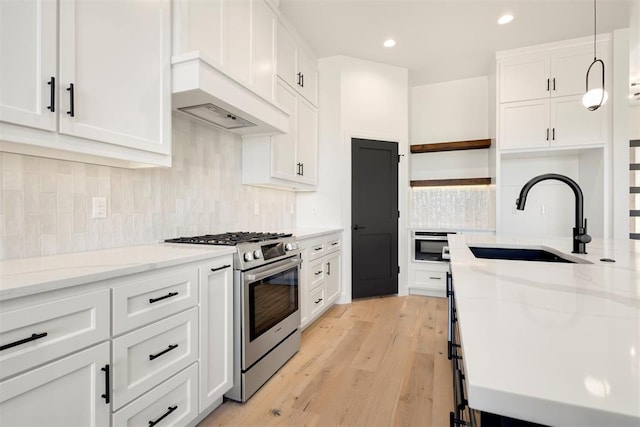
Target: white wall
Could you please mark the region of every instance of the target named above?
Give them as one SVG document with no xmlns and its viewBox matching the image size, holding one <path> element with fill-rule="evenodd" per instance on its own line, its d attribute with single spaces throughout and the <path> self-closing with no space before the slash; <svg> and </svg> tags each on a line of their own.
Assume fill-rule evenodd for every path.
<svg viewBox="0 0 640 427">
<path fill-rule="evenodd" d="M 410 121 L 410 144 L 436 143 L 489 138 L 489 80 L 487 76 L 472 78 L 413 87 L 411 88 Z M 411 216 L 410 223 L 411 228 L 493 229 L 495 225 L 495 204 L 491 185 L 477 187 L 442 187 L 412 188 L 410 195 Z M 490 177 L 489 149 L 410 154 L 410 174 L 411 180 Z"/>
<path fill-rule="evenodd" d="M 299 194 L 297 200 L 297 227 L 344 227 L 343 264 L 343 292 L 338 302 L 345 303 L 351 301 L 351 138 L 377 139 L 398 142 L 399 153 L 405 155 L 399 166 L 399 206 L 401 213 L 399 224 L 399 259 L 401 270 L 399 281 L 399 294 L 406 294 L 407 248 L 407 218 L 408 167 L 406 154 L 408 150 L 408 74 L 406 69 L 344 56 L 324 58 L 319 61 L 320 95 L 319 101 L 320 109 L 320 153 L 319 186 L 315 193 Z"/>
</svg>

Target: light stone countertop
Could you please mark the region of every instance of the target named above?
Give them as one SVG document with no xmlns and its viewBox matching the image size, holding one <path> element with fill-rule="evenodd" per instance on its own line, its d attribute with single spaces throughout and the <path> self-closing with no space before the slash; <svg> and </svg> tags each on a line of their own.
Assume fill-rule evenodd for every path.
<svg viewBox="0 0 640 427">
<path fill-rule="evenodd" d="M 291 233 L 300 240 L 308 239 L 325 235 L 342 232 L 344 230 L 341 228 L 297 228 L 293 229 L 281 230 L 279 232 Z"/>
<path fill-rule="evenodd" d="M 476 409 L 554 426 L 640 426 L 640 242 L 627 240 L 595 240 L 588 244 L 586 255 L 571 254 L 571 239 L 518 239 L 482 234 L 458 234 L 449 237 L 451 262 L 467 385 L 469 406 Z M 467 246 L 475 243 L 505 245 L 543 245 L 590 261 L 594 264 L 569 264 L 498 260 L 475 258 Z M 615 264 L 599 261 L 603 257 L 616 259 Z"/>
<path fill-rule="evenodd" d="M 49 256 L 0 261 L 0 300 L 6 299 L 75 286 L 185 263 L 203 260 L 234 253 L 236 247 L 166 244 L 134 246 Z"/>
</svg>

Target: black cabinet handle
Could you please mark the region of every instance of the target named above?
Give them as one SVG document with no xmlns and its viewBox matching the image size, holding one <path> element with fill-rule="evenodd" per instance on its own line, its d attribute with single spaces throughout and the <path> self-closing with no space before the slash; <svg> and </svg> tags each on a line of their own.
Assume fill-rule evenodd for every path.
<svg viewBox="0 0 640 427">
<path fill-rule="evenodd" d="M 52 112 L 55 112 L 55 78 L 56 77 L 52 76 L 47 84 L 50 85 L 50 105 L 46 108 L 48 109 Z"/>
<path fill-rule="evenodd" d="M 555 140 L 555 128 L 552 128 L 552 140 Z"/>
<path fill-rule="evenodd" d="M 162 300 L 176 296 L 180 293 L 176 292 L 171 292 L 166 295 L 162 296 L 163 297 L 153 298 L 149 299 L 149 303 L 151 304 Z"/>
<path fill-rule="evenodd" d="M 301 74 L 301 87 L 305 88 L 304 87 L 304 74 Z"/>
<path fill-rule="evenodd" d="M 304 162 L 300 163 L 301 167 L 301 176 L 304 176 L 304 163 L 302 163 Z"/>
<path fill-rule="evenodd" d="M 330 275 L 331 266 L 330 262 L 328 262 L 326 263 L 327 267 L 327 275 Z"/>
<path fill-rule="evenodd" d="M 110 367 L 108 364 L 101 368 L 101 371 L 105 372 L 105 393 L 100 396 L 105 399 L 105 403 L 108 404 L 110 403 Z"/>
<path fill-rule="evenodd" d="M 551 90 L 550 89 L 550 80 L 548 77 L 547 82 L 547 91 Z"/>
<path fill-rule="evenodd" d="M 314 251 L 320 251 L 324 248 L 320 247 L 316 247 L 315 249 L 314 247 Z"/>
<path fill-rule="evenodd" d="M 175 406 L 169 407 L 168 408 L 167 412 L 166 412 L 161 416 L 158 419 L 151 421 L 148 422 L 149 427 L 153 427 L 159 423 L 165 418 L 177 409 L 178 407 L 176 404 Z"/>
<path fill-rule="evenodd" d="M 70 94 L 70 110 L 66 112 L 72 117 L 74 117 L 74 84 L 72 83 L 71 82 L 69 88 L 67 88 L 67 92 L 68 90 Z"/>
<path fill-rule="evenodd" d="M 320 298 L 313 303 L 317 304 L 320 303 L 323 299 L 324 298 Z"/>
<path fill-rule="evenodd" d="M 225 269 L 231 267 L 231 265 L 223 265 L 223 266 L 216 268 L 211 268 L 212 273 L 213 272 Z"/>
<path fill-rule="evenodd" d="M 313 274 L 317 276 L 323 273 L 322 272 L 322 271 L 318 271 Z"/>
<path fill-rule="evenodd" d="M 297 83 L 300 87 L 301 85 L 301 83 L 302 73 L 298 72 L 297 75 L 298 79 Z"/>
<path fill-rule="evenodd" d="M 149 359 L 150 361 L 155 359 L 169 352 L 178 347 L 178 344 L 174 344 L 176 345 L 168 345 L 170 346 L 166 349 L 154 355 L 149 355 Z"/>
<path fill-rule="evenodd" d="M 296 174 L 300 176 L 302 175 L 301 168 L 302 164 L 301 163 L 297 163 L 297 169 Z"/>
<path fill-rule="evenodd" d="M 546 139 L 548 142 L 549 138 L 549 128 L 547 128 L 546 131 Z"/>
<path fill-rule="evenodd" d="M 551 79 L 553 80 L 553 91 L 556 91 L 556 78 Z"/>
<path fill-rule="evenodd" d="M 14 347 L 33 341 L 40 339 L 47 336 L 49 334 L 45 332 L 44 333 L 36 334 L 38 333 L 33 333 L 30 337 L 26 338 L 7 344 L 3 345 L 0 347 L 0 351 L 1 351 Z"/>
</svg>

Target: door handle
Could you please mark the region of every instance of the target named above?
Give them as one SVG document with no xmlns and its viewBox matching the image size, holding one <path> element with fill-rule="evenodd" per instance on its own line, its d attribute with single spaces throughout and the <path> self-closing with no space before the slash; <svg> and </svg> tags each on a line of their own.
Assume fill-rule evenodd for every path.
<svg viewBox="0 0 640 427">
<path fill-rule="evenodd" d="M 365 229 L 367 227 L 361 226 L 360 226 L 356 224 L 356 225 L 353 226 L 353 230 Z"/>
</svg>

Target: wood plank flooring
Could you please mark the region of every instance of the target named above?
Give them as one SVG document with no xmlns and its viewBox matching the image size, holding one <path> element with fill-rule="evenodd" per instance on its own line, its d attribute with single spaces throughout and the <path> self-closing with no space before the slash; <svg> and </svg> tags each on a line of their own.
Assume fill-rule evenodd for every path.
<svg viewBox="0 0 640 427">
<path fill-rule="evenodd" d="M 282 368 L 245 404 L 227 401 L 200 423 L 198 427 L 229 426 L 405 426 L 436 427 L 449 425 L 449 412 L 452 407 L 451 365 L 447 357 L 447 308 L 446 299 L 412 296 L 392 297 L 359 300 L 347 305 L 335 305 L 303 332 L 301 350 Z"/>
</svg>

